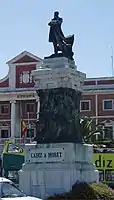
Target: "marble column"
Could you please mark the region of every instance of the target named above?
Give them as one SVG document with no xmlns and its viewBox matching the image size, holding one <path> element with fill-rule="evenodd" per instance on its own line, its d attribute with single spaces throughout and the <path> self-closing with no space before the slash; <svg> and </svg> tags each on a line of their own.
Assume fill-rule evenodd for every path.
<svg viewBox="0 0 114 200">
<path fill-rule="evenodd" d="M 16 104 L 16 129 L 15 136 L 19 138 L 21 137 L 21 123 L 20 110 L 20 104 L 18 101 Z"/>
<path fill-rule="evenodd" d="M 16 101 L 10 101 L 11 105 L 11 137 L 12 139 L 15 138 L 16 132 Z"/>
</svg>

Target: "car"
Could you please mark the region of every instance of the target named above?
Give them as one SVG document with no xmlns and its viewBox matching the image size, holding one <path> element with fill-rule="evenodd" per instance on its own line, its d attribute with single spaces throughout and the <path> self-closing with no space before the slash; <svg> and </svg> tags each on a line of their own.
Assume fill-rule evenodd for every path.
<svg viewBox="0 0 114 200">
<path fill-rule="evenodd" d="M 40 198 L 32 197 L 33 196 L 28 196 L 15 185 L 11 180 L 1 177 L 0 178 L 0 199 L 3 200 L 10 200 L 15 198 L 17 200 L 41 200 Z"/>
</svg>

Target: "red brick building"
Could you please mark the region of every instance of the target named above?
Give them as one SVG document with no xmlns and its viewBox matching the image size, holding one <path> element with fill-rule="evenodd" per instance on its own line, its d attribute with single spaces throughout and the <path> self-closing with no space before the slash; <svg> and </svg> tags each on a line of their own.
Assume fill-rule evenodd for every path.
<svg viewBox="0 0 114 200">
<path fill-rule="evenodd" d="M 21 140 L 21 120 L 24 119 L 28 127 L 30 124 L 31 132 L 32 136 L 35 136 L 36 132 L 36 116 L 38 105 L 38 97 L 35 91 L 34 86 L 34 81 L 31 74 L 31 71 L 36 69 L 41 65 L 42 59 L 26 51 L 25 51 L 20 54 L 6 63 L 9 65 L 9 71 L 8 75 L 4 78 L 0 80 L 0 143 L 3 143 L 7 138 L 11 137 L 15 137 L 19 140 Z M 107 137 L 114 139 L 114 77 L 103 77 L 101 78 L 92 78 L 86 79 L 84 83 L 83 90 L 82 98 L 80 104 L 80 110 L 82 116 L 91 116 L 94 120 L 94 124 L 102 123 L 106 127 L 108 127 L 106 132 L 102 137 Z M 111 130 L 111 134 L 110 135 L 109 130 Z M 27 132 L 27 138 L 29 135 Z"/>
<path fill-rule="evenodd" d="M 114 139 L 114 77 L 101 77 L 97 78 L 89 78 L 85 80 L 83 88 L 83 92 L 82 99 L 80 103 L 80 107 L 81 115 L 84 116 L 91 116 L 93 119 L 94 117 L 94 122 L 97 126 L 97 124 L 101 124 L 104 126 L 105 130 L 105 132 L 100 137 L 112 139 Z"/>
<path fill-rule="evenodd" d="M 20 54 L 6 63 L 9 65 L 9 72 L 7 76 L 1 80 L 0 81 L 0 143 L 4 143 L 5 139 L 11 137 L 17 137 L 19 141 L 21 137 L 21 120 L 24 119 L 27 125 L 30 124 L 31 132 L 31 133 L 33 137 L 36 133 L 36 116 L 38 100 L 34 87 L 34 82 L 33 78 L 31 74 L 31 71 L 37 69 L 41 63 L 42 61 L 40 58 L 26 51 L 25 51 Z M 28 138 L 28 134 L 27 132 L 27 136 Z"/>
</svg>

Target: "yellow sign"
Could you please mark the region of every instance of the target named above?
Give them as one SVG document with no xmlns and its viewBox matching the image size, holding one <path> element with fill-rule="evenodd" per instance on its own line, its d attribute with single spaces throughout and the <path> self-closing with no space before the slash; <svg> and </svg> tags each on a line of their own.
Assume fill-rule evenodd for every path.
<svg viewBox="0 0 114 200">
<path fill-rule="evenodd" d="M 111 183 L 113 182 L 114 184 L 114 154 L 112 153 L 94 153 L 94 162 L 96 166 L 96 167 L 99 171 L 99 177 L 100 181 Z"/>
<path fill-rule="evenodd" d="M 21 146 L 17 145 L 11 141 L 6 141 L 5 144 L 3 151 L 3 154 L 12 154 L 17 155 L 24 156 L 24 150 Z"/>
<path fill-rule="evenodd" d="M 99 169 L 114 169 L 114 154 L 110 153 L 107 154 L 101 153 L 102 154 L 96 153 L 94 155 L 94 162 L 98 170 Z"/>
</svg>

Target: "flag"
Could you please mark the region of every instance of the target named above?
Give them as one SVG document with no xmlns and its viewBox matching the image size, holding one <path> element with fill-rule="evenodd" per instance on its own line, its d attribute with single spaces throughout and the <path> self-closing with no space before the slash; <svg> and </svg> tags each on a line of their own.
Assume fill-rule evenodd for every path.
<svg viewBox="0 0 114 200">
<path fill-rule="evenodd" d="M 22 130 L 21 137 L 24 138 L 27 131 L 27 126 L 24 120 L 22 120 Z"/>
</svg>

